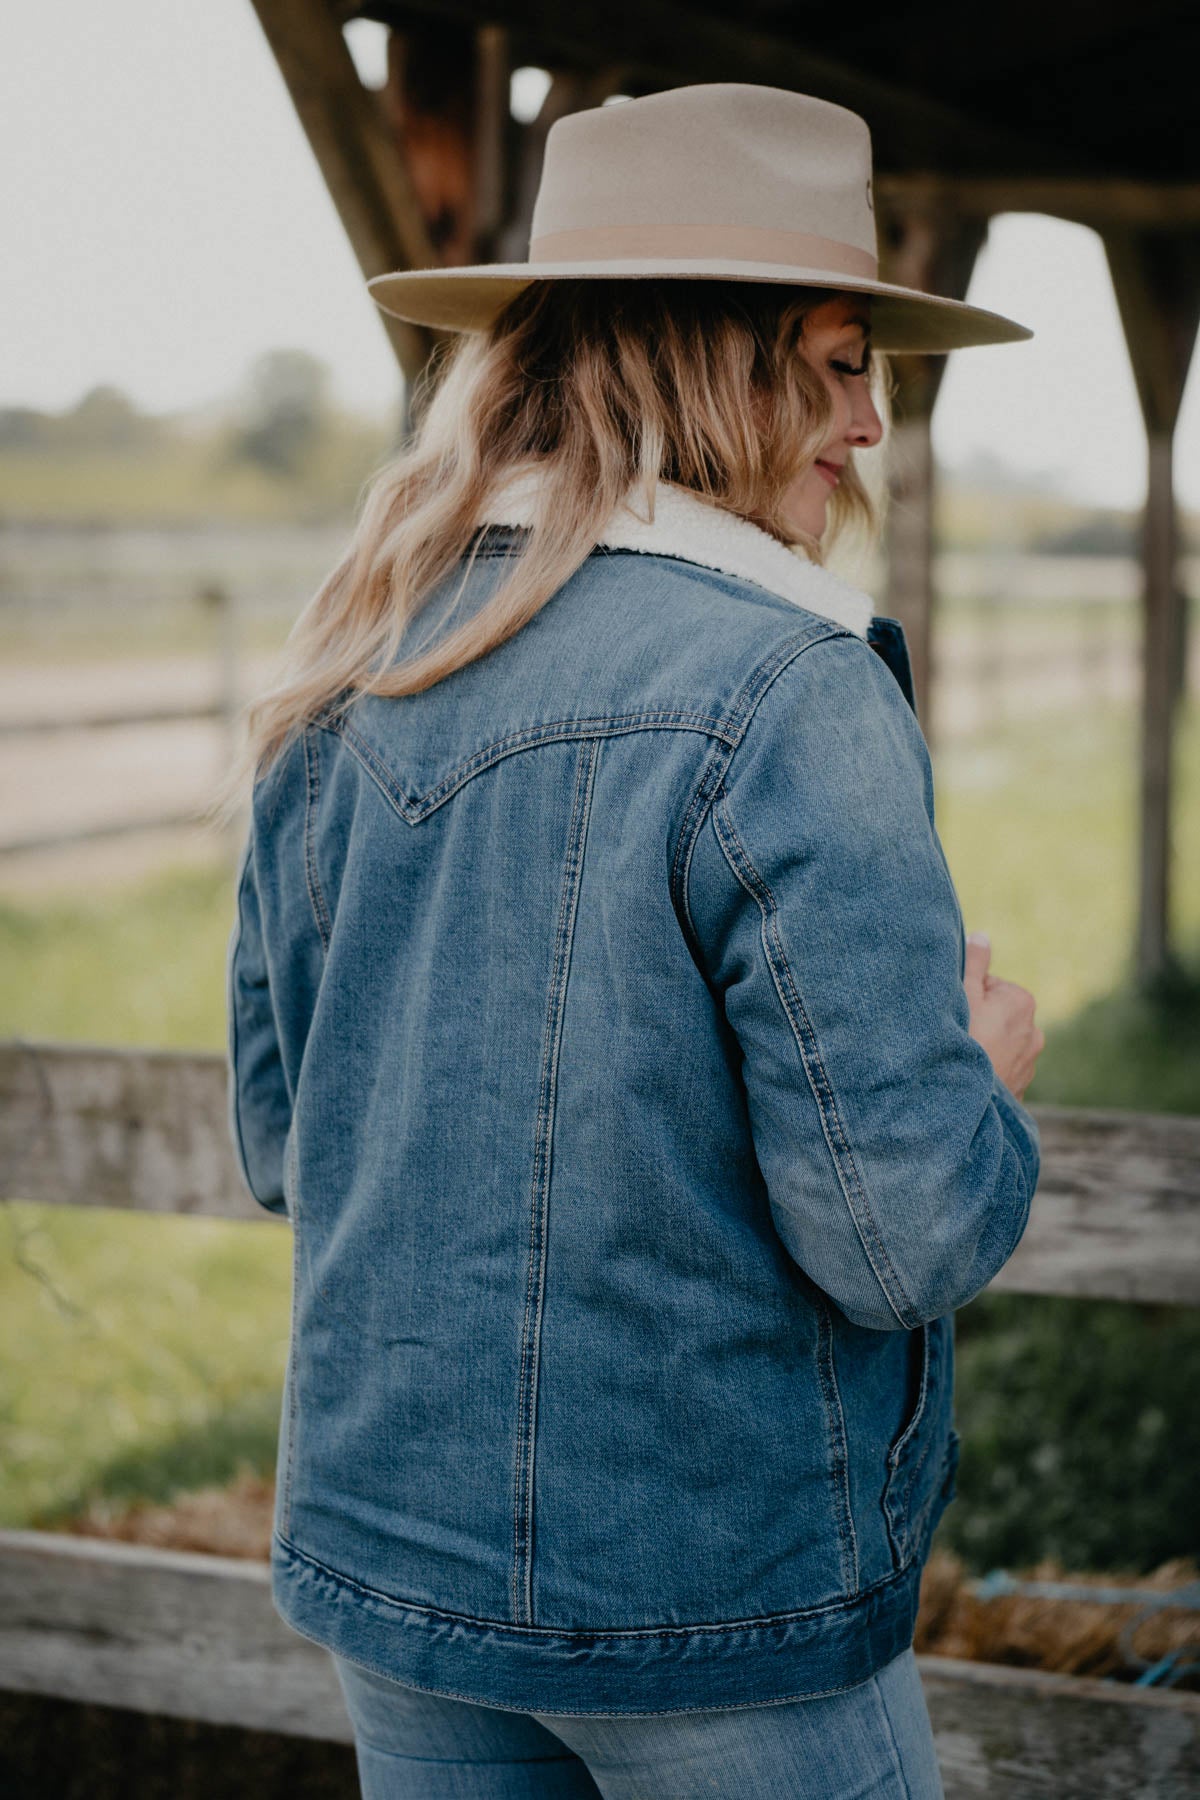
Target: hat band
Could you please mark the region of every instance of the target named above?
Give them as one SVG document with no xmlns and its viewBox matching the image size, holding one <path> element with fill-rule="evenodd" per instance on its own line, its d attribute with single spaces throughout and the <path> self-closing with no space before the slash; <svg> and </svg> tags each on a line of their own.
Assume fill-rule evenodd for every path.
<svg viewBox="0 0 1200 1800">
<path fill-rule="evenodd" d="M 876 256 L 856 246 L 814 234 L 787 232 L 749 226 L 676 224 L 626 225 L 571 229 L 545 233 L 530 240 L 528 262 L 685 259 L 748 261 L 822 271 L 875 280 L 879 269 Z"/>
</svg>

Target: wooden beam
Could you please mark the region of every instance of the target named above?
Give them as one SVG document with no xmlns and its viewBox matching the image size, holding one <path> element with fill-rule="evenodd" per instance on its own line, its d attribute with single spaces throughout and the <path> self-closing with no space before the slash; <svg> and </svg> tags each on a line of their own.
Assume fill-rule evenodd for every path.
<svg viewBox="0 0 1200 1800">
<path fill-rule="evenodd" d="M 1200 321 L 1200 230 L 1194 225 L 1188 230 L 1113 228 L 1102 234 L 1147 431 L 1167 435 L 1174 432 Z"/>
<path fill-rule="evenodd" d="M 902 623 L 910 649 L 917 709 L 931 747 L 937 742 L 937 723 L 932 708 L 935 592 L 933 578 L 933 548 L 936 477 L 931 435 L 932 412 L 945 366 L 945 356 L 905 354 L 894 358 L 893 424 L 887 448 L 888 500 L 885 528 L 887 576 L 886 611 Z M 973 216 L 962 218 L 949 209 L 893 199 L 877 203 L 882 276 L 886 280 L 959 299 L 964 299 L 977 255 L 987 235 L 987 221 Z"/>
<path fill-rule="evenodd" d="M 323 0 L 254 0 L 255 10 L 363 272 L 366 278 L 395 269 L 431 266 L 437 261 L 410 176 L 387 130 L 378 100 L 360 82 L 335 13 Z M 379 312 L 410 389 L 427 362 L 438 335 Z"/>
<path fill-rule="evenodd" d="M 931 1719 L 946 1800 L 1031 1800 L 1032 1795 L 1055 1800 L 1165 1800 L 1192 1792 L 1200 1778 L 1200 1695 L 1144 1689 L 1115 1682 L 924 1655 L 916 1658 Z"/>
<path fill-rule="evenodd" d="M 17 1042 L 0 1046 L 0 1196 L 153 1212 L 263 1220 L 273 1217 L 246 1192 L 230 1141 L 226 1116 L 227 1082 L 223 1057 L 162 1051 Z"/>
<path fill-rule="evenodd" d="M 509 32 L 502 26 L 483 24 L 477 31 L 474 186 L 476 197 L 474 258 L 481 261 L 498 260 L 494 248 L 498 235 L 510 214 L 515 123 L 510 112 L 511 64 Z"/>
<path fill-rule="evenodd" d="M 1191 1305 L 1200 1305 L 1200 1117 L 1035 1105 L 1031 1109 L 1039 1125 L 1043 1164 L 1028 1226 L 1013 1256 L 990 1285 L 991 1290 Z"/>
<path fill-rule="evenodd" d="M 1150 183 L 1103 177 L 1092 179 L 1029 175 L 1015 179 L 961 176 L 933 170 L 904 172 L 878 172 L 875 178 L 875 191 L 880 203 L 916 205 L 966 216 L 989 217 L 1008 212 L 1037 212 L 1082 223 L 1098 230 L 1120 225 L 1184 233 L 1200 227 L 1200 182 Z"/>
<path fill-rule="evenodd" d="M 326 1650 L 291 1630 L 273 1610 L 267 1564 L 78 1537 L 6 1530 L 0 1533 L 0 1689 L 339 1743 L 353 1740 L 334 1664 Z M 1023 1800 L 1031 1791 L 1064 1800 L 1152 1800 L 1192 1791 L 1200 1775 L 1200 1695 L 924 1655 L 917 1658 L 948 1799 Z"/>
<path fill-rule="evenodd" d="M 1082 69 L 1089 77 L 1111 57 L 1142 57 L 1149 46 L 1159 50 L 1172 42 L 1171 29 L 1195 16 L 1193 0 L 1140 0 L 1137 8 L 1096 0 L 1089 6 L 1047 6 L 1035 0 L 1018 0 L 1000 12 L 982 11 L 972 18 L 969 40 L 964 38 L 960 0 L 927 0 L 921 9 L 919 32 L 914 31 L 912 17 L 895 7 L 870 6 L 861 27 L 864 51 L 877 63 L 885 56 L 902 66 L 920 67 L 925 80 L 935 87 L 942 86 L 950 69 L 965 66 L 973 95 L 983 89 L 989 96 L 1001 85 L 1012 95 L 1036 71 L 1070 70 L 1074 86 Z"/>
<path fill-rule="evenodd" d="M 1143 520 L 1143 652 L 1139 890 L 1136 967 L 1143 985 L 1176 979 L 1181 971 L 1170 941 L 1172 787 L 1174 734 L 1187 663 L 1187 604 L 1177 578 L 1179 532 L 1173 480 L 1173 439 L 1200 318 L 1200 229 L 1185 233 L 1112 228 L 1103 237 L 1147 433 L 1147 497 Z"/>
<path fill-rule="evenodd" d="M 479 232 L 479 176 L 482 163 L 498 148 L 494 140 L 480 144 L 478 108 L 480 93 L 479 32 L 459 22 L 434 23 L 422 20 L 412 27 L 391 33 L 388 52 L 388 79 L 380 99 L 390 140 L 409 179 L 428 238 L 427 263 L 458 267 L 475 261 Z"/>
<path fill-rule="evenodd" d="M 709 81 L 754 82 L 816 94 L 868 117 L 880 166 L 949 165 L 961 170 L 982 172 L 999 166 L 1014 173 L 1061 169 L 1062 147 L 1015 129 L 997 127 L 894 82 L 865 73 L 852 59 L 838 60 L 741 15 L 723 18 L 674 0 L 575 0 L 567 7 L 555 0 L 506 0 L 501 13 L 487 0 L 371 0 L 360 7 L 360 15 L 395 24 L 420 12 L 476 23 L 503 22 L 522 45 L 534 45 L 547 66 L 593 69 L 602 64 L 624 64 L 639 84 L 653 88 Z"/>
<path fill-rule="evenodd" d="M 238 1726 L 333 1742 L 354 1741 L 336 1674 L 327 1652 L 290 1629 L 273 1609 L 267 1563 L 40 1532 L 0 1531 L 0 1688 L 222 1725 Z"/>
<path fill-rule="evenodd" d="M 222 1056 L 16 1041 L 0 1045 L 0 1199 L 121 1207 L 150 1212 L 278 1220 L 246 1195 L 227 1134 L 225 1062 Z M 1042 1173 L 1024 1240 L 992 1286 L 1014 1291 L 1200 1305 L 1200 1118 L 1034 1106 L 1042 1141 Z"/>
</svg>

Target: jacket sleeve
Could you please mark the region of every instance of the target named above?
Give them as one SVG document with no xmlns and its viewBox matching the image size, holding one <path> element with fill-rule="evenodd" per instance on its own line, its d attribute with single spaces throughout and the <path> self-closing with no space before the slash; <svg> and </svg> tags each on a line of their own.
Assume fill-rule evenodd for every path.
<svg viewBox="0 0 1200 1800">
<path fill-rule="evenodd" d="M 791 1257 L 854 1323 L 874 1329 L 911 1329 L 963 1305 L 984 1288 L 1009 1258 L 1023 1233 L 1040 1168 L 1037 1123 L 995 1074 L 988 1052 L 970 1036 L 962 916 L 934 822 L 932 768 L 922 731 L 890 671 L 863 640 L 838 635 L 812 643 L 786 664 L 759 700 L 697 839 L 688 875 L 686 905 L 704 969 L 739 1043 L 752 1135 L 776 1227 Z"/>
<path fill-rule="evenodd" d="M 266 958 L 255 866 L 253 825 L 241 857 L 237 879 L 235 916 L 227 956 L 228 1112 L 230 1132 L 241 1171 L 252 1196 L 268 1211 L 285 1215 L 283 1162 L 292 1109 L 280 1051 Z"/>
</svg>

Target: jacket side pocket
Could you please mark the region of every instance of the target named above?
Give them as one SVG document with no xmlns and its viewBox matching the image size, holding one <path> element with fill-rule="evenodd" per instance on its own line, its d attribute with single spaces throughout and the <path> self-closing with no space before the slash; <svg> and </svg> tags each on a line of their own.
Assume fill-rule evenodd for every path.
<svg viewBox="0 0 1200 1800">
<path fill-rule="evenodd" d="M 888 1450 L 883 1506 L 895 1567 L 903 1568 L 920 1548 L 935 1504 L 942 1497 L 944 1511 L 947 1459 L 954 1436 L 951 1423 L 953 1395 L 952 1319 L 944 1315 L 920 1326 L 919 1384 L 915 1403 L 905 1425 Z"/>
</svg>

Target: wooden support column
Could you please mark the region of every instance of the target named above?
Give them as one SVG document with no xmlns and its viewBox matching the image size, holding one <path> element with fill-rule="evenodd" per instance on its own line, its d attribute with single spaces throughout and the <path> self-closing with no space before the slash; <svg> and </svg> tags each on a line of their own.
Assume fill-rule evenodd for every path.
<svg viewBox="0 0 1200 1800">
<path fill-rule="evenodd" d="M 909 643 L 917 704 L 927 739 L 933 744 L 935 732 L 931 703 L 934 646 L 933 519 L 935 496 L 935 472 L 931 438 L 932 412 L 945 364 L 944 356 L 901 354 L 892 363 L 896 383 L 888 472 L 888 504 L 885 532 L 887 563 L 886 611 L 901 621 Z M 961 218 L 946 208 L 896 197 L 881 204 L 880 239 L 883 279 L 959 299 L 964 298 L 978 251 L 986 237 L 987 221 L 977 217 Z"/>
<path fill-rule="evenodd" d="M 456 267 L 491 258 L 491 241 L 506 212 L 505 186 L 510 160 L 507 34 L 502 28 L 423 19 L 390 34 L 387 83 L 381 99 L 390 139 L 406 170 L 429 240 L 428 262 Z"/>
<path fill-rule="evenodd" d="M 402 267 L 426 267 L 437 261 L 407 167 L 388 133 L 377 97 L 360 82 L 334 9 L 324 0 L 254 0 L 255 9 L 365 277 Z M 438 334 L 380 313 L 409 388 L 426 363 Z"/>
<path fill-rule="evenodd" d="M 452 10 L 429 16 L 414 14 L 389 37 L 387 82 L 381 95 L 362 86 L 343 36 L 342 21 L 358 10 L 346 0 L 253 0 L 257 13 L 365 276 L 393 270 L 524 259 L 547 129 L 564 112 L 595 105 L 620 88 L 624 71 L 618 66 L 555 77 L 538 121 L 524 129 L 510 116 L 509 91 L 512 68 L 508 28 Z M 400 440 L 406 439 L 430 392 L 426 382 L 432 351 L 444 334 L 380 314 L 406 378 Z"/>
<path fill-rule="evenodd" d="M 1200 232 L 1112 227 L 1104 231 L 1104 241 L 1147 432 L 1147 496 L 1143 522 L 1143 670 L 1141 719 L 1139 896 L 1135 964 L 1137 981 L 1146 988 L 1179 978 L 1180 970 L 1170 939 L 1172 788 L 1176 712 L 1185 682 L 1187 659 L 1187 604 L 1177 581 L 1178 527 L 1173 480 L 1173 439 L 1200 316 Z"/>
</svg>

